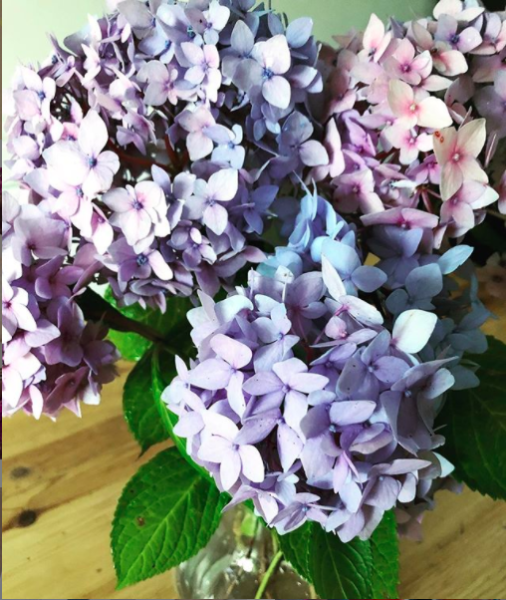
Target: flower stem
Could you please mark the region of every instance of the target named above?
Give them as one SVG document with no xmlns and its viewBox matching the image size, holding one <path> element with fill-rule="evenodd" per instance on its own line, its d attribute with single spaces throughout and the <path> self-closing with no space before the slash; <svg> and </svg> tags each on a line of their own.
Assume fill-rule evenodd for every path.
<svg viewBox="0 0 506 600">
<path fill-rule="evenodd" d="M 134 156 L 122 150 L 111 142 L 109 142 L 107 147 L 117 154 L 120 159 L 124 162 L 129 163 L 132 165 L 146 168 L 150 168 L 155 165 L 165 170 L 168 166 L 154 161 L 147 157 Z"/>
<path fill-rule="evenodd" d="M 275 573 L 283 559 L 283 552 L 279 551 L 275 556 L 265 574 L 255 597 L 255 600 L 262 599 L 272 577 Z"/>
<path fill-rule="evenodd" d="M 506 221 L 506 215 L 504 215 L 496 211 L 489 209 L 486 212 L 492 216 L 501 220 Z"/>
</svg>

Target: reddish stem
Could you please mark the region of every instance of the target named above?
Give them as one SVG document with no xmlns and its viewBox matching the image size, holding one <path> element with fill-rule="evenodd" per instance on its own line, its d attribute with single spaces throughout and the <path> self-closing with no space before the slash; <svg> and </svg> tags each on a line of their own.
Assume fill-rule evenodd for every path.
<svg viewBox="0 0 506 600">
<path fill-rule="evenodd" d="M 111 142 L 109 142 L 108 147 L 120 157 L 122 161 L 138 166 L 151 168 L 154 164 L 155 165 L 165 170 L 167 166 L 147 158 L 133 156 L 123 151 L 118 147 Z"/>
<path fill-rule="evenodd" d="M 171 144 L 168 135 L 165 135 L 164 142 L 165 140 L 165 145 L 167 153 L 172 164 L 176 169 L 180 169 L 181 168 L 180 159 L 177 153 Z"/>
</svg>

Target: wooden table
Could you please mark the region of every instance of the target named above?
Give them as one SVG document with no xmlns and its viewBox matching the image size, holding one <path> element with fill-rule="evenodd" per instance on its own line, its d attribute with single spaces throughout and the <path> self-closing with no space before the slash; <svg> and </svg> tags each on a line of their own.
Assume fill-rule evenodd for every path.
<svg viewBox="0 0 506 600">
<path fill-rule="evenodd" d="M 172 575 L 166 574 L 122 592 L 115 592 L 115 577 L 109 550 L 110 525 L 117 500 L 123 487 L 140 465 L 154 454 L 153 450 L 140 460 L 138 448 L 128 431 L 121 412 L 121 389 L 130 366 L 121 364 L 121 378 L 105 391 L 102 405 L 98 408 L 86 408 L 82 421 L 67 413 L 55 424 L 46 419 L 38 423 L 21 415 L 3 422 L 4 448 L 2 529 L 4 550 L 3 597 L 11 599 L 126 599 L 165 599 L 177 597 Z M 460 498 L 442 492 L 437 510 L 427 516 L 423 543 L 402 542 L 402 577 L 401 596 L 407 598 L 431 598 L 436 595 L 447 598 L 506 598 L 506 504 L 495 502 L 467 490 Z M 503 321 L 489 324 L 489 331 L 506 341 L 506 328 Z"/>
</svg>

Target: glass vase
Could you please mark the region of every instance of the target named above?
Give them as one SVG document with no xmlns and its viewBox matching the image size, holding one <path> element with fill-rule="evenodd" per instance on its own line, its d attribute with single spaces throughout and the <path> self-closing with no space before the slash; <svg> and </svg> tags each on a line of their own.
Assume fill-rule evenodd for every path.
<svg viewBox="0 0 506 600">
<path fill-rule="evenodd" d="M 179 597 L 185 599 L 252 599 L 256 597 L 267 598 L 291 599 L 316 598 L 310 585 L 299 576 L 286 561 L 276 562 L 277 551 L 276 542 L 271 533 L 245 507 L 240 507 L 225 514 L 219 528 L 206 548 L 195 557 L 178 568 L 176 574 Z"/>
</svg>

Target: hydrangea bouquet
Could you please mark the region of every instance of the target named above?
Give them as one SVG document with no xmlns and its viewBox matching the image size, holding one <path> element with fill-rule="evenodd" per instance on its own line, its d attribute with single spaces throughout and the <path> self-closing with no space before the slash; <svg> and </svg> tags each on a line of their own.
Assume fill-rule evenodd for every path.
<svg viewBox="0 0 506 600">
<path fill-rule="evenodd" d="M 52 38 L 53 54 L 40 65 L 19 67 L 6 103 L 10 172 L 21 188 L 17 198 L 5 192 L 2 201 L 2 393 L 4 418 L 21 410 L 36 418 L 56 418 L 65 407 L 80 416 L 82 404 L 99 404 L 102 385 L 113 380 L 118 356 L 138 361 L 124 388 L 125 418 L 144 451 L 171 436 L 175 445 L 141 468 L 119 501 L 112 534 L 112 551 L 121 588 L 181 564 L 206 546 L 224 511 L 243 503 L 272 530 L 281 553 L 323 598 L 396 598 L 398 578 L 397 534 L 420 537 L 424 512 L 433 509 L 437 490 L 459 488 L 459 481 L 498 500 L 506 498 L 506 346 L 479 331 L 491 315 L 482 303 L 474 265 L 505 249 L 506 13 L 490 13 L 473 1 L 441 0 L 430 18 L 385 24 L 373 15 L 365 32 L 336 37 L 338 49 L 320 45 L 312 35 L 312 19 L 288 20 L 256 0 L 109 0 L 111 12 L 60 43 Z"/>
</svg>

